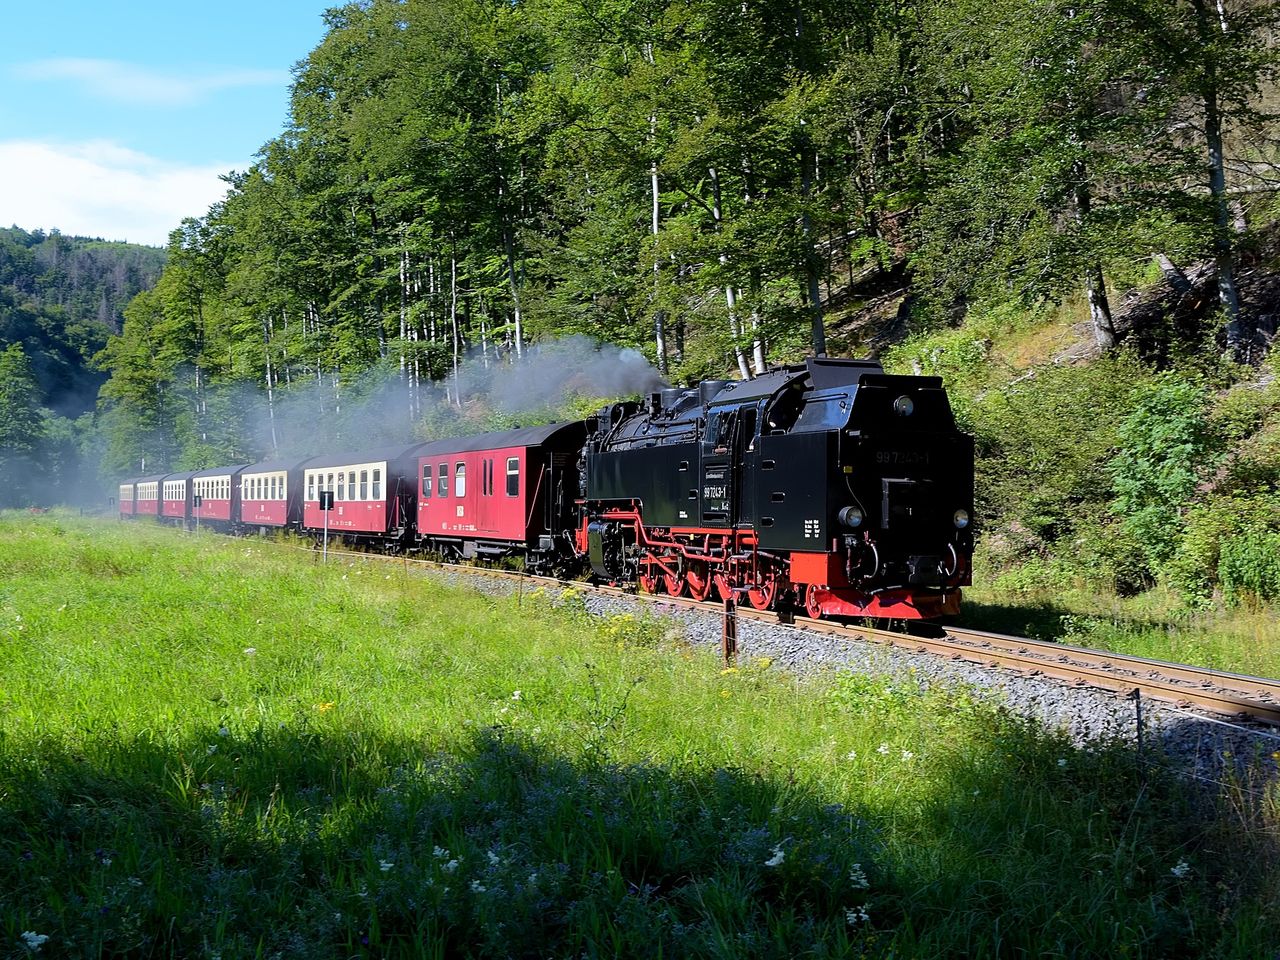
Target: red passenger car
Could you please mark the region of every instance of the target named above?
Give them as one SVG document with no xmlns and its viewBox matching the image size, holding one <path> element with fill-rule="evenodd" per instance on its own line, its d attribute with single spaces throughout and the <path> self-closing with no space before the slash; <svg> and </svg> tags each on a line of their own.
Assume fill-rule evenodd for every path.
<svg viewBox="0 0 1280 960">
<path fill-rule="evenodd" d="M 193 496 L 192 519 L 211 524 L 216 528 L 229 528 L 235 515 L 233 511 L 238 507 L 240 498 L 239 474 L 249 465 L 237 465 L 207 469 L 195 473 L 192 478 Z M 195 507 L 194 497 L 200 497 L 200 505 Z"/>
<path fill-rule="evenodd" d="M 135 488 L 135 481 L 130 480 L 119 485 L 118 500 L 118 512 L 121 519 L 128 519 L 133 517 L 135 512 L 134 494 Z"/>
<path fill-rule="evenodd" d="M 134 484 L 135 490 L 134 512 L 138 516 L 145 516 L 158 517 L 160 512 L 160 484 L 165 479 L 165 475 L 154 475 L 138 479 Z"/>
<path fill-rule="evenodd" d="M 320 507 L 320 493 L 330 490 L 334 495 L 334 505 L 327 518 L 328 529 L 348 540 L 395 542 L 404 539 L 412 527 L 415 504 L 416 453 L 426 445 L 420 443 L 410 446 L 355 453 L 324 456 L 307 462 L 303 471 L 305 488 L 302 528 L 316 534 L 325 528 L 325 512 Z"/>
<path fill-rule="evenodd" d="M 578 493 L 577 454 L 586 432 L 581 422 L 524 428 L 463 438 L 432 441 L 418 452 L 416 473 L 418 480 L 417 525 L 421 545 L 438 552 L 461 556 L 554 553 L 562 546 L 571 554 L 571 544 L 554 545 L 552 532 L 573 527 L 571 512 Z"/>
<path fill-rule="evenodd" d="M 185 526 L 190 518 L 191 504 L 192 472 L 167 475 L 161 482 L 162 499 L 160 516 L 164 521 Z"/>
<path fill-rule="evenodd" d="M 258 528 L 262 531 L 296 526 L 299 522 L 301 503 L 301 466 L 308 461 L 278 460 L 262 462 L 245 467 L 240 471 L 239 523 L 242 528 Z"/>
</svg>

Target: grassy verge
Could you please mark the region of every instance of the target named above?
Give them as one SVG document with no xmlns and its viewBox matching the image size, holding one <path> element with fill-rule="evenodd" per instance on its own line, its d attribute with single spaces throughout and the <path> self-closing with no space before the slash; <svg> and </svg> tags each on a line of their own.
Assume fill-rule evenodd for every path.
<svg viewBox="0 0 1280 960">
<path fill-rule="evenodd" d="M 1276 946 L 1276 888 L 1266 821 L 1231 822 L 1160 775 L 1144 784 L 1124 749 L 1084 753 L 959 694 L 843 676 L 802 684 L 755 660 L 732 672 L 668 634 L 663 621 L 588 619 L 573 597 L 484 598 L 351 558 L 321 569 L 308 557 L 248 541 L 186 536 L 150 527 L 4 515 L 0 526 L 0 954 L 183 956 L 670 956 L 677 957 L 1264 956 Z"/>
<path fill-rule="evenodd" d="M 1269 678 L 1280 677 L 1280 610 L 1268 603 L 1194 610 L 1168 591 L 1155 589 L 1136 597 L 1119 597 L 1089 585 L 1064 588 L 1020 590 L 1003 589 L 988 582 L 967 590 L 960 622 L 971 627 L 1079 645 Z"/>
</svg>

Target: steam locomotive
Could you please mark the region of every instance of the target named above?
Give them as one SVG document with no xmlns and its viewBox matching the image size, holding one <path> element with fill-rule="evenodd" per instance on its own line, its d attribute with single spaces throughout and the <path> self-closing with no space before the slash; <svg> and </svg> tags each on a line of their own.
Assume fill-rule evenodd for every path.
<svg viewBox="0 0 1280 960">
<path fill-rule="evenodd" d="M 391 448 L 132 479 L 120 485 L 121 517 L 148 515 L 185 526 L 200 523 L 237 533 L 287 528 L 308 536 L 330 535 L 383 550 L 428 552 L 456 558 L 522 557 L 532 570 L 565 574 L 586 571 L 603 582 L 637 585 L 646 592 L 738 600 L 759 609 L 801 608 L 812 617 L 932 618 L 959 612 L 960 589 L 972 581 L 973 440 L 958 430 L 940 378 L 888 375 L 873 361 L 812 358 L 802 364 L 776 368 L 750 381 L 710 381 L 608 406 L 586 420 Z"/>
</svg>

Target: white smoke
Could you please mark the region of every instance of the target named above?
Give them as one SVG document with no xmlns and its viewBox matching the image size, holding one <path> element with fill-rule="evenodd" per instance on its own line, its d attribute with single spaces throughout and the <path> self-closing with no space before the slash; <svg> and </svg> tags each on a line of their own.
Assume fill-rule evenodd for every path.
<svg viewBox="0 0 1280 960">
<path fill-rule="evenodd" d="M 556 410 L 575 396 L 596 397 L 621 397 L 650 392 L 669 385 L 638 350 L 598 342 L 585 336 L 571 336 L 530 345 L 521 357 L 510 362 L 485 364 L 472 358 L 460 368 L 456 378 L 450 378 L 450 393 L 463 402 L 479 398 L 487 400 L 497 410 L 510 414 Z"/>
<path fill-rule="evenodd" d="M 411 443 L 415 440 L 502 428 L 503 423 L 485 423 L 495 415 L 508 422 L 542 422 L 566 416 L 565 408 L 577 397 L 609 399 L 640 395 L 669 386 L 640 352 L 578 335 L 529 345 L 522 358 L 472 355 L 463 360 L 456 375 L 441 383 L 424 382 L 412 386 L 397 368 L 377 367 L 354 374 L 327 374 L 275 388 L 270 401 L 260 386 L 241 385 L 223 387 L 222 408 L 235 411 L 240 440 L 235 447 L 261 459 L 299 457 L 322 452 L 365 449 Z"/>
</svg>

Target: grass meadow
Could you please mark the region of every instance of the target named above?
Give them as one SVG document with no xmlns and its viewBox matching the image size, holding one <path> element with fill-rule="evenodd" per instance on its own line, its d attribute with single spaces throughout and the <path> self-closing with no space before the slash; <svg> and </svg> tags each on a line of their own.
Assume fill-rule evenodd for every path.
<svg viewBox="0 0 1280 960">
<path fill-rule="evenodd" d="M 327 565 L 270 543 L 61 516 L 0 515 L 0 956 L 263 957 L 1273 957 L 1280 939 L 1275 821 L 1267 804 L 1206 797 L 1158 769 L 1143 771 L 1121 746 L 1085 752 L 957 691 L 923 689 L 909 675 L 892 682 L 834 675 L 801 681 L 749 657 L 731 671 L 657 619 L 590 619 L 574 594 L 494 598 L 445 586 L 392 565 L 341 554 Z"/>
</svg>

